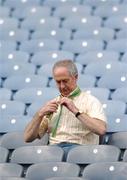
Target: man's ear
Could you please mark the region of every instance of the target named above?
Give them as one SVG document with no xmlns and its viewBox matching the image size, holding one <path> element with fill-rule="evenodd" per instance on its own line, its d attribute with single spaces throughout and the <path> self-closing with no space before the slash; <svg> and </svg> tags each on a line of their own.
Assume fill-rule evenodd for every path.
<svg viewBox="0 0 127 180">
<path fill-rule="evenodd" d="M 75 75 L 76 80 L 78 80 L 78 75 L 79 74 Z"/>
</svg>

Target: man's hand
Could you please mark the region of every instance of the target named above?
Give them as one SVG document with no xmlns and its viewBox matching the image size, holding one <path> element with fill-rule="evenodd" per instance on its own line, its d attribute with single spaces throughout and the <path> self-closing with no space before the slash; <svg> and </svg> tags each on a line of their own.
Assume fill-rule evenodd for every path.
<svg viewBox="0 0 127 180">
<path fill-rule="evenodd" d="M 58 105 L 58 101 L 54 100 L 52 100 L 48 102 L 39 110 L 39 116 L 42 116 L 47 115 L 53 113 L 57 111 L 59 103 Z"/>
<path fill-rule="evenodd" d="M 62 99 L 61 97 L 60 104 L 66 106 L 71 112 L 75 114 L 79 111 L 78 108 L 77 108 L 72 100 L 66 97 L 63 97 Z"/>
</svg>

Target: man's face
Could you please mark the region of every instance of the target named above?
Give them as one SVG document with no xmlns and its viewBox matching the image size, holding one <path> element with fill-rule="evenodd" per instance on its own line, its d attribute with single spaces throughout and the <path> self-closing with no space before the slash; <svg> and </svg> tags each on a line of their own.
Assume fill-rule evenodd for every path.
<svg viewBox="0 0 127 180">
<path fill-rule="evenodd" d="M 77 76 L 73 76 L 69 74 L 68 70 L 64 67 L 56 67 L 53 73 L 54 79 L 56 82 L 58 88 L 60 92 L 63 96 L 67 96 L 76 88 L 77 84 L 76 85 L 77 81 Z"/>
</svg>

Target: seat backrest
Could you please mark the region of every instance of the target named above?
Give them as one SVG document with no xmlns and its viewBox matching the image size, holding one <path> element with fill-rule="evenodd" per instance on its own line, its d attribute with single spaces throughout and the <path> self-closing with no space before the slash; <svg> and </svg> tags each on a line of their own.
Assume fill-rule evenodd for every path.
<svg viewBox="0 0 127 180">
<path fill-rule="evenodd" d="M 83 172 L 83 177 L 86 178 L 90 179 L 91 180 L 103 180 L 101 179 L 105 180 L 109 179 L 114 180 L 126 180 L 127 176 L 127 163 L 123 162 L 102 162 L 100 163 L 96 163 L 89 165 L 86 167 L 85 168 Z"/>
<path fill-rule="evenodd" d="M 10 176 L 8 177 L 12 176 L 21 177 L 23 172 L 23 167 L 21 165 L 13 163 L 0 163 L 0 177 L 3 176 Z"/>
<path fill-rule="evenodd" d="M 26 176 L 27 178 L 33 180 L 37 179 L 40 180 L 52 177 L 59 177 L 57 176 L 66 177 L 77 177 L 79 174 L 80 169 L 78 165 L 70 163 L 64 162 L 45 162 L 41 163 L 32 165 L 27 169 Z"/>
<path fill-rule="evenodd" d="M 4 147 L 0 146 L 0 163 L 4 163 L 8 161 L 7 160 L 9 153 L 8 149 L 7 149 Z"/>
<path fill-rule="evenodd" d="M 68 162 L 85 165 L 97 162 L 101 162 L 116 161 L 119 159 L 120 151 L 120 149 L 114 146 L 104 145 L 83 145 L 81 146 L 75 147 L 69 151 L 67 158 L 67 162 Z"/>
<path fill-rule="evenodd" d="M 1 144 L 0 142 L 1 146 L 2 146 L 8 149 L 12 150 L 22 146 L 38 146 L 47 145 L 48 143 L 48 134 L 44 134 L 46 135 L 41 138 L 43 139 L 38 140 L 40 139 L 36 139 L 35 141 L 28 143 L 26 143 L 23 136 L 23 132 L 18 131 L 16 132 L 9 132 L 5 134 L 1 137 Z"/>
<path fill-rule="evenodd" d="M 59 161 L 57 162 L 62 161 L 63 156 L 64 152 L 63 152 L 62 148 L 55 146 L 48 146 L 44 145 L 46 146 L 23 146 L 15 149 L 12 154 L 11 158 L 11 162 L 15 163 L 24 164 L 30 164 L 44 162 Z"/>
</svg>

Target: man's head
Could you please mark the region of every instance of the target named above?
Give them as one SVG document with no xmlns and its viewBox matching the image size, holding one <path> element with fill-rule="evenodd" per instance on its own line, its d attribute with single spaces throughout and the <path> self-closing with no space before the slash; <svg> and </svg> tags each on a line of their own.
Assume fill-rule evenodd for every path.
<svg viewBox="0 0 127 180">
<path fill-rule="evenodd" d="M 53 69 L 53 75 L 54 79 L 56 82 L 58 88 L 60 92 L 63 96 L 67 96 L 75 89 L 77 85 L 78 71 L 76 66 L 73 61 L 69 60 L 61 60 L 63 61 L 59 61 L 54 64 Z"/>
</svg>

